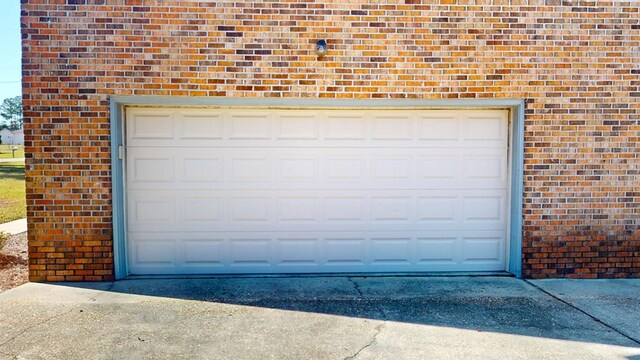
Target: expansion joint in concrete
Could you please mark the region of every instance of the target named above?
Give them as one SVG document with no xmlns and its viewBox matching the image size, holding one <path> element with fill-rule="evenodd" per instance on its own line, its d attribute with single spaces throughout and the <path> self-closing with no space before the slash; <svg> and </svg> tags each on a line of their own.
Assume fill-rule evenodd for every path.
<svg viewBox="0 0 640 360">
<path fill-rule="evenodd" d="M 566 305 L 579 312 L 587 316 L 596 322 L 617 333 L 622 336 L 639 345 L 640 345 L 640 339 L 637 339 L 629 335 L 623 331 L 607 323 L 603 320 L 593 315 L 571 303 L 563 299 L 535 284 L 523 278 L 523 281 L 539 291 Z"/>
</svg>

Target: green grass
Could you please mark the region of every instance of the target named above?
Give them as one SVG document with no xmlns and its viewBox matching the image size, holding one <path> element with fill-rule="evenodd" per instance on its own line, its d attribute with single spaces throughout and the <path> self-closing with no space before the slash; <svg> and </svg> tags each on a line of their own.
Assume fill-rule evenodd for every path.
<svg viewBox="0 0 640 360">
<path fill-rule="evenodd" d="M 10 163 L 0 163 L 0 223 L 16 220 L 26 217 L 26 204 L 24 162 L 12 162 Z"/>
<path fill-rule="evenodd" d="M 0 159 L 8 159 L 12 158 L 12 150 L 11 150 L 13 146 L 4 144 L 3 144 L 1 145 L 0 146 Z M 15 145 L 18 149 L 13 157 L 18 158 L 23 158 L 25 157 L 24 152 L 24 146 L 20 145 Z"/>
</svg>

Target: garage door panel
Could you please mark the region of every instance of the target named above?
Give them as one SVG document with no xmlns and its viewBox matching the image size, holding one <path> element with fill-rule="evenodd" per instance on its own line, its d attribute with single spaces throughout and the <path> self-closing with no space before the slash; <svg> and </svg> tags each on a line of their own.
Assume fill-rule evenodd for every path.
<svg viewBox="0 0 640 360">
<path fill-rule="evenodd" d="M 414 137 L 414 132 L 415 122 L 409 114 L 388 114 L 390 115 L 375 116 L 375 117 L 371 125 L 371 139 L 376 141 L 383 140 L 412 140 Z"/>
<path fill-rule="evenodd" d="M 463 222 L 468 224 L 485 223 L 493 223 L 504 224 L 506 198 L 503 194 L 497 194 L 491 195 L 487 194 L 482 196 L 478 195 L 465 197 L 463 200 Z"/>
<path fill-rule="evenodd" d="M 460 263 L 462 258 L 460 254 L 461 245 L 457 234 L 440 232 L 438 233 L 432 233 L 427 236 L 418 236 L 416 240 L 415 249 L 415 254 L 416 262 L 421 265 L 426 266 L 438 264 L 443 264 L 454 265 Z"/>
<path fill-rule="evenodd" d="M 222 267 L 226 266 L 228 257 L 225 247 L 224 239 L 220 238 L 192 239 L 187 236 L 181 242 L 181 253 L 183 260 L 182 266 L 188 267 L 193 266 Z"/>
<path fill-rule="evenodd" d="M 247 267 L 258 266 L 272 265 L 273 257 L 273 243 L 272 239 L 268 238 L 268 234 L 252 234 L 248 237 L 236 237 L 235 234 L 231 234 L 228 241 L 229 255 L 229 266 L 243 266 Z"/>
<path fill-rule="evenodd" d="M 375 236 L 371 238 L 370 249 L 370 254 L 371 264 L 376 265 L 389 265 L 406 266 L 415 263 L 412 240 L 410 237 L 404 237 L 396 235 L 392 237 L 385 237 Z"/>
<path fill-rule="evenodd" d="M 224 140 L 224 119 L 222 114 L 216 113 L 209 111 L 195 111 L 184 111 L 175 113 L 177 132 L 177 138 L 183 142 L 220 140 Z"/>
<path fill-rule="evenodd" d="M 467 155 L 463 149 L 450 149 L 445 152 L 431 149 L 395 149 L 391 151 L 383 149 L 236 149 L 227 152 L 223 149 L 131 148 L 127 148 L 128 165 L 127 189 L 252 189 L 257 187 L 263 189 L 381 189 L 507 189 L 507 167 L 506 151 L 499 149 L 477 150 Z"/>
<path fill-rule="evenodd" d="M 157 197 L 152 197 L 150 198 L 144 198 L 132 199 L 130 203 L 130 223 L 135 224 L 135 223 L 146 224 L 171 223 L 175 223 L 175 204 L 173 199 L 169 198 L 162 199 Z"/>
<path fill-rule="evenodd" d="M 133 273 L 152 271 L 157 274 L 194 273 L 207 273 L 207 269 L 222 273 L 250 273 L 267 271 L 272 273 L 301 272 L 336 272 L 387 271 L 400 272 L 423 271 L 480 271 L 501 270 L 505 263 L 499 246 L 504 239 L 501 231 L 434 231 L 423 234 L 409 231 L 378 232 L 367 237 L 357 233 L 333 232 L 311 232 L 296 234 L 290 232 L 266 233 L 258 236 L 253 232 L 214 233 L 208 232 L 148 232 L 144 234 L 132 233 L 135 246 L 129 249 L 133 256 L 129 265 Z"/>
<path fill-rule="evenodd" d="M 270 112 L 258 111 L 230 111 L 225 125 L 228 130 L 226 138 L 229 140 L 270 140 L 272 136 L 271 132 L 272 118 Z"/>
<path fill-rule="evenodd" d="M 463 140 L 471 140 L 475 142 L 494 143 L 501 144 L 507 141 L 507 130 L 505 122 L 501 116 L 490 115 L 480 112 L 484 115 L 469 115 L 464 118 L 463 123 Z"/>
<path fill-rule="evenodd" d="M 425 141 L 424 143 L 428 142 L 430 146 L 442 146 L 447 143 L 447 147 L 456 142 L 460 139 L 462 131 L 461 128 L 463 120 L 457 113 L 449 112 L 445 112 L 443 113 L 436 113 L 422 114 L 418 115 L 417 124 L 418 126 L 417 139 Z"/>
<path fill-rule="evenodd" d="M 157 184 L 160 183 L 173 183 L 175 179 L 174 165 L 174 161 L 173 157 L 169 155 L 164 155 L 148 153 L 130 157 L 128 164 L 127 178 L 130 183 L 142 183 L 145 187 L 155 182 L 157 186 L 166 187 L 166 184 Z"/>
<path fill-rule="evenodd" d="M 372 143 L 377 147 L 446 148 L 458 147 L 469 148 L 505 147 L 507 142 L 507 130 L 506 111 L 481 111 L 481 116 L 473 115 L 479 111 L 459 111 L 433 110 L 426 112 L 381 110 L 369 111 L 322 110 L 310 111 L 270 110 L 220 110 L 154 109 L 132 108 L 127 111 L 127 132 L 128 146 L 171 147 L 246 147 L 259 146 L 265 148 L 286 146 L 299 148 L 314 147 L 328 148 L 341 147 L 370 147 Z"/>
<path fill-rule="evenodd" d="M 127 248 L 129 269 L 134 273 L 150 271 L 154 273 L 167 273 L 167 269 L 174 269 L 179 265 L 176 240 L 171 233 L 155 233 L 148 236 L 145 234 L 128 234 L 128 241 Z"/>
<path fill-rule="evenodd" d="M 325 114 L 324 125 L 324 133 L 323 140 L 358 140 L 363 143 L 367 138 L 367 122 L 364 114 L 356 115 L 341 113 L 335 113 L 329 112 Z M 352 143 L 357 143 L 357 141 L 352 141 Z"/>
<path fill-rule="evenodd" d="M 199 157 L 191 155 L 193 156 L 180 158 L 177 168 L 183 171 L 177 171 L 178 175 L 176 179 L 191 183 L 209 182 L 218 183 L 224 181 L 224 160 L 216 157 Z M 172 171 L 168 167 L 165 171 Z"/>
<path fill-rule="evenodd" d="M 275 221 L 279 223 L 296 223 L 313 224 L 321 220 L 322 203 L 319 201 L 320 197 L 307 196 L 302 192 L 298 197 L 293 194 L 285 194 L 275 202 L 276 213 L 276 217 Z"/>
<path fill-rule="evenodd" d="M 232 231 L 243 229 L 254 231 L 278 231 L 285 228 L 294 231 L 320 230 L 363 231 L 384 231 L 400 227 L 405 230 L 425 231 L 466 229 L 491 230 L 504 228 L 506 220 L 506 196 L 503 190 L 448 190 L 439 191 L 417 190 L 332 190 L 314 191 L 312 196 L 308 190 L 289 190 L 267 191 L 255 189 L 251 191 L 235 190 L 219 190 L 206 192 L 195 190 L 166 192 L 159 196 L 155 190 L 132 190 L 128 199 L 130 212 L 128 227 L 130 231 L 147 231 L 157 229 Z"/>
<path fill-rule="evenodd" d="M 294 140 L 301 141 L 316 140 L 321 138 L 320 129 L 321 131 L 321 125 L 318 114 L 313 113 L 306 111 L 292 111 L 281 114 L 275 121 L 275 139 L 282 141 L 283 140 Z"/>
<path fill-rule="evenodd" d="M 127 246 L 129 271 L 134 274 L 286 273 L 341 272 L 485 271 L 504 270 L 506 264 L 508 177 L 507 149 L 508 131 L 507 113 L 502 111 L 326 110 L 234 109 L 133 109 L 126 111 L 126 137 Z"/>
<path fill-rule="evenodd" d="M 141 142 L 147 143 L 166 142 L 172 141 L 175 137 L 175 123 L 173 117 L 173 112 L 159 109 L 155 110 L 144 109 L 146 110 L 134 110 L 132 114 L 135 118 L 135 121 L 126 122 L 127 128 L 127 136 L 130 143 Z"/>
<path fill-rule="evenodd" d="M 501 236 L 486 234 L 474 234 L 463 237 L 462 243 L 463 253 L 463 261 L 466 263 L 488 263 L 493 264 L 500 263 L 502 259 L 501 246 L 504 240 Z"/>
<path fill-rule="evenodd" d="M 319 266 L 323 261 L 323 259 L 321 239 L 312 237 L 304 236 L 306 234 L 301 234 L 297 237 L 283 238 L 277 240 L 276 250 L 277 256 L 276 260 L 278 265 L 293 266 L 305 266 L 309 265 L 314 266 Z"/>
<path fill-rule="evenodd" d="M 478 231 L 484 231 L 495 230 L 501 227 L 500 223 L 492 224 L 480 224 L 459 226 L 454 224 L 446 226 L 427 224 L 380 224 L 368 225 L 364 222 L 348 221 L 341 223 L 334 222 L 327 226 L 321 223 L 297 223 L 293 224 L 289 223 L 269 224 L 265 222 L 254 221 L 248 221 L 244 222 L 237 222 L 237 225 L 229 225 L 215 226 L 216 230 L 211 230 L 214 226 L 204 223 L 199 223 L 191 225 L 187 225 L 176 223 L 176 225 L 167 222 L 159 223 L 136 224 L 129 227 L 130 233 L 153 231 L 181 231 L 187 233 L 193 231 L 204 231 L 231 232 L 239 230 L 261 232 L 282 231 L 282 229 L 298 234 L 302 233 L 333 230 L 331 231 L 353 232 L 364 231 L 374 233 L 400 227 L 403 230 L 420 232 L 441 231 L 462 231 L 470 229 L 478 229 Z"/>
</svg>

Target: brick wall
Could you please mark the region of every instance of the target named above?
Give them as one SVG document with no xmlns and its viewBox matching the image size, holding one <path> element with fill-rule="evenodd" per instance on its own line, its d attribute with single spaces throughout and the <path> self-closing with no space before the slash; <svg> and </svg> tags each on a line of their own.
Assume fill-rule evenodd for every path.
<svg viewBox="0 0 640 360">
<path fill-rule="evenodd" d="M 108 99 L 110 94 L 182 96 L 323 98 L 526 98 L 523 273 L 529 277 L 640 277 L 640 19 L 639 2 L 535 0 L 442 0 L 438 1 L 402 0 L 167 1 L 162 0 L 22 0 L 24 105 L 27 158 L 27 192 L 31 281 L 113 280 Z M 327 39 L 329 54 L 319 61 L 313 51 L 317 39 Z"/>
</svg>

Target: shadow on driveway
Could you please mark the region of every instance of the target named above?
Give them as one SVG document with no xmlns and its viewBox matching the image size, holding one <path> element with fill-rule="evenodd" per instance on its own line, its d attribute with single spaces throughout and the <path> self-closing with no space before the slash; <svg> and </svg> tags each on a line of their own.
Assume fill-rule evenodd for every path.
<svg viewBox="0 0 640 360">
<path fill-rule="evenodd" d="M 479 332 L 490 332 L 603 344 L 638 347 L 639 344 L 572 307 L 539 290 L 522 280 L 509 277 L 356 277 L 235 277 L 184 279 L 132 279 L 109 283 L 70 283 L 57 285 L 100 290 L 118 293 L 236 305 L 377 320 L 471 330 Z"/>
</svg>

